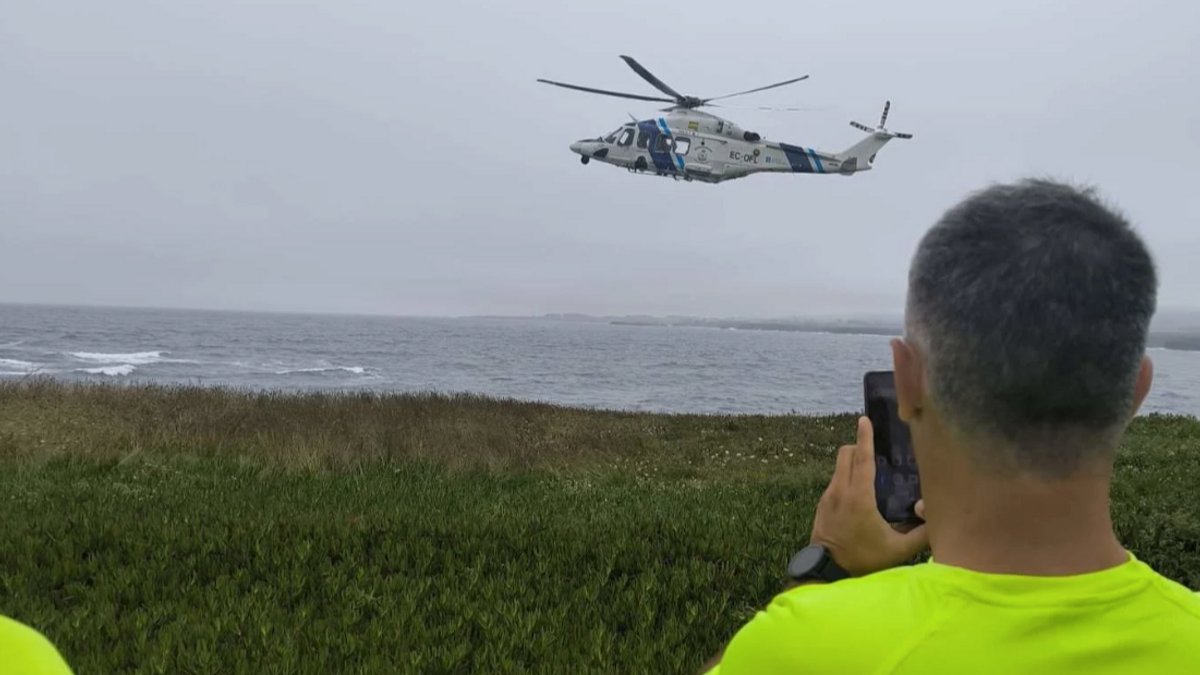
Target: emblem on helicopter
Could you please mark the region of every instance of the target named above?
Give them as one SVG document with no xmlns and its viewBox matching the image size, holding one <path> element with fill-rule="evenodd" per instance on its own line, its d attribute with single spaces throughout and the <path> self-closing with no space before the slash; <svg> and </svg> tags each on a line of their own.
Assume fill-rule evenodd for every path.
<svg viewBox="0 0 1200 675">
<path fill-rule="evenodd" d="M 627 122 L 609 134 L 570 143 L 570 150 L 580 156 L 581 163 L 587 164 L 593 159 L 638 173 L 668 176 L 680 180 L 716 183 L 760 173 L 805 173 L 849 175 L 872 169 L 879 150 L 892 139 L 911 139 L 911 134 L 890 131 L 885 126 L 891 101 L 885 103 L 879 125 L 873 128 L 859 122 L 849 122 L 854 128 L 866 133 L 866 137 L 840 152 L 824 151 L 805 146 L 764 140 L 760 134 L 743 129 L 731 121 L 697 109 L 704 107 L 729 107 L 711 102 L 784 86 L 807 79 L 807 75 L 744 91 L 708 98 L 682 95 L 667 85 L 629 56 L 621 56 L 628 66 L 667 97 L 626 93 L 538 79 L 542 83 L 584 92 L 644 101 L 669 103 L 665 116 Z M 723 145 L 717 159 L 729 158 L 707 167 L 711 151 L 705 144 L 710 141 Z M 800 108 L 765 109 L 793 112 L 805 110 Z"/>
</svg>

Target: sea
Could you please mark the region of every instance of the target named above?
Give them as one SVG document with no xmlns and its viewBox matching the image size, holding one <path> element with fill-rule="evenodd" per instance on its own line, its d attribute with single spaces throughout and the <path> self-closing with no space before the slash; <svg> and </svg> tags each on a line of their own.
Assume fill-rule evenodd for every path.
<svg viewBox="0 0 1200 675">
<path fill-rule="evenodd" d="M 888 336 L 670 326 L 617 325 L 600 321 L 486 318 L 438 319 L 16 305 L 0 305 L 0 380 L 42 376 L 77 381 L 218 386 L 245 390 L 415 392 L 470 393 L 591 408 L 678 413 L 729 414 L 820 414 L 860 411 L 864 372 L 891 369 Z M 1151 349 L 1156 381 L 1142 411 L 1200 415 L 1200 351 Z"/>
</svg>

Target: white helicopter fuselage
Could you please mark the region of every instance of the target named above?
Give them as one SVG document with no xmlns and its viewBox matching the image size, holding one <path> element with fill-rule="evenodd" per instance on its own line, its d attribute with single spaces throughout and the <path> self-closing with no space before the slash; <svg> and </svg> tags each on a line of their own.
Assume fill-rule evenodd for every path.
<svg viewBox="0 0 1200 675">
<path fill-rule="evenodd" d="M 627 123 L 607 136 L 578 141 L 570 145 L 571 150 L 580 155 L 584 164 L 594 160 L 628 169 L 632 172 L 671 177 L 680 180 L 718 183 L 759 173 L 802 173 L 848 175 L 871 169 L 876 151 L 896 135 L 881 128 L 871 130 L 871 135 L 845 152 L 833 153 L 799 145 L 768 141 L 726 119 L 693 109 L 675 108 L 656 118 Z"/>
</svg>

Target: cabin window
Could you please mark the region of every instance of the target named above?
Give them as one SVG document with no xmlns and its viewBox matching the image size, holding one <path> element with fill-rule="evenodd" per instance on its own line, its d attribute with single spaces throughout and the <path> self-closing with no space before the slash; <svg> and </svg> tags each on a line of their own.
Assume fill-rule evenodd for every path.
<svg viewBox="0 0 1200 675">
<path fill-rule="evenodd" d="M 629 128 L 625 128 L 621 133 L 619 140 L 617 141 L 617 145 L 623 147 L 627 147 L 632 144 L 635 133 L 633 129 Z"/>
<path fill-rule="evenodd" d="M 679 155 L 686 155 L 690 148 L 690 137 L 679 136 L 675 138 L 675 152 Z"/>
<path fill-rule="evenodd" d="M 640 149 L 646 149 L 648 146 L 649 136 L 648 132 L 643 130 L 639 132 L 637 138 L 637 147 Z"/>
</svg>

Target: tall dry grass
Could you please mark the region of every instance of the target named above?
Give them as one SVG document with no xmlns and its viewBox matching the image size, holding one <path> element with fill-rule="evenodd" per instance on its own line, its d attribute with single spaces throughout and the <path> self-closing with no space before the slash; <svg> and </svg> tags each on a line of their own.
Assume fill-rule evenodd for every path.
<svg viewBox="0 0 1200 675">
<path fill-rule="evenodd" d="M 281 468 L 350 468 L 375 461 L 426 460 L 445 466 L 566 470 L 590 467 L 665 469 L 769 470 L 783 462 L 799 466 L 831 457 L 836 447 L 854 438 L 853 417 L 655 415 L 642 413 L 590 410 L 467 395 L 415 394 L 250 392 L 206 387 L 62 383 L 49 378 L 0 383 L 0 457 L 71 457 L 101 459 L 145 457 L 242 458 Z"/>
</svg>

